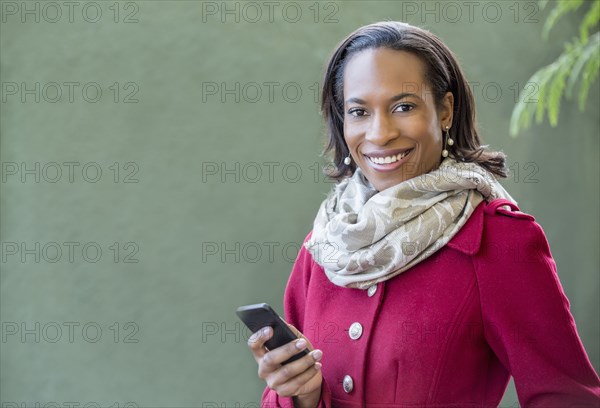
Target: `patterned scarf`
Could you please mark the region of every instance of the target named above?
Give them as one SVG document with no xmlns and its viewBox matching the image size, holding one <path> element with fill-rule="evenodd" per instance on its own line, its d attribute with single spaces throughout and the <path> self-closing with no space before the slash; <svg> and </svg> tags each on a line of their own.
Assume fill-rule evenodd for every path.
<svg viewBox="0 0 600 408">
<path fill-rule="evenodd" d="M 514 200 L 491 173 L 475 163 L 465 163 L 446 157 L 437 169 L 405 181 L 379 192 L 369 182 L 359 168 L 349 177 L 339 183 L 321 205 L 316 217 L 311 238 L 304 244 L 315 261 L 323 267 L 329 280 L 337 286 L 365 289 L 372 285 L 389 279 L 405 271 L 443 247 L 464 225 L 479 203 L 499 198 Z"/>
</svg>

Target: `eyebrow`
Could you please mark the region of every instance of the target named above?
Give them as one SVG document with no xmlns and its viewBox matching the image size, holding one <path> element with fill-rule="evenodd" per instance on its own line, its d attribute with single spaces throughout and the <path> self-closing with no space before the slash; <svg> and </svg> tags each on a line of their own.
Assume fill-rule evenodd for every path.
<svg viewBox="0 0 600 408">
<path fill-rule="evenodd" d="M 418 97 L 418 95 L 411 93 L 406 92 L 394 96 L 389 99 L 389 102 L 394 102 L 404 98 L 408 96 L 413 96 Z M 367 104 L 368 103 L 364 100 L 356 97 L 353 97 L 346 100 L 346 104 L 353 103 L 363 104 Z"/>
</svg>

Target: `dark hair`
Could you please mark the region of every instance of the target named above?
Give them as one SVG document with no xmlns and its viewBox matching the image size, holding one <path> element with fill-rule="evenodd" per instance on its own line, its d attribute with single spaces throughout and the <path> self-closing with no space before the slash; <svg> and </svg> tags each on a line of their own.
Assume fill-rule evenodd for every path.
<svg viewBox="0 0 600 408">
<path fill-rule="evenodd" d="M 361 27 L 340 42 L 330 59 L 322 82 L 321 95 L 321 112 L 325 120 L 329 139 L 324 153 L 333 152 L 333 162 L 335 169 L 327 173 L 329 177 L 338 180 L 353 173 L 357 166 L 353 162 L 349 165 L 344 164 L 344 158 L 350 154 L 343 135 L 343 80 L 344 70 L 349 57 L 365 49 L 373 49 L 381 47 L 413 53 L 425 63 L 425 80 L 432 89 L 436 106 L 439 110 L 445 93 L 450 91 L 454 96 L 453 123 L 448 135 L 455 141 L 454 146 L 447 146 L 450 155 L 460 161 L 475 162 L 499 177 L 507 177 L 506 157 L 504 153 L 487 149 L 487 146 L 482 146 L 476 128 L 474 99 L 464 75 L 453 53 L 438 37 L 426 30 L 404 23 L 392 21 L 383 21 Z"/>
</svg>

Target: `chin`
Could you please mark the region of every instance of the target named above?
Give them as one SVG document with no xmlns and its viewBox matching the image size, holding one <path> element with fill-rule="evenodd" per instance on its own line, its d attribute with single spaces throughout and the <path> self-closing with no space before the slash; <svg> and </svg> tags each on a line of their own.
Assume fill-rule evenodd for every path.
<svg viewBox="0 0 600 408">
<path fill-rule="evenodd" d="M 378 191 L 382 191 L 389 188 L 399 184 L 414 177 L 416 174 L 406 174 L 406 171 L 403 171 L 403 168 L 397 169 L 396 171 L 387 173 L 378 172 L 370 168 L 364 169 L 366 168 L 360 167 L 363 173 L 373 187 Z"/>
<path fill-rule="evenodd" d="M 370 183 L 374 186 L 377 191 L 382 191 L 399 184 L 407 179 L 403 177 L 399 178 L 393 178 L 385 180 L 383 180 L 380 178 L 374 179 L 371 177 L 372 178 L 368 178 Z"/>
</svg>

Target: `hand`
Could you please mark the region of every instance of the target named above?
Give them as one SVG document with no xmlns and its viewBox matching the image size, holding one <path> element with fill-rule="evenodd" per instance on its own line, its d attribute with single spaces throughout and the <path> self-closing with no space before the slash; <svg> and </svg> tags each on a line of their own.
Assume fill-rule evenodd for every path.
<svg viewBox="0 0 600 408">
<path fill-rule="evenodd" d="M 293 326 L 289 324 L 290 329 L 300 338 L 268 352 L 263 344 L 273 336 L 273 329 L 269 327 L 263 328 L 252 335 L 248 341 L 248 345 L 258 365 L 258 376 L 266 382 L 268 387 L 283 397 L 296 397 L 294 402 L 302 406 L 316 406 L 320 397 L 322 380 L 321 363 L 322 351 L 314 350 L 308 339 Z M 285 365 L 280 364 L 307 347 L 311 352 L 299 359 Z"/>
</svg>

